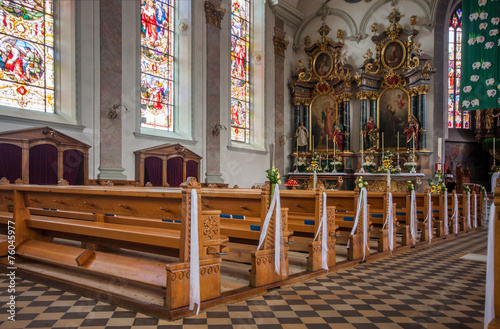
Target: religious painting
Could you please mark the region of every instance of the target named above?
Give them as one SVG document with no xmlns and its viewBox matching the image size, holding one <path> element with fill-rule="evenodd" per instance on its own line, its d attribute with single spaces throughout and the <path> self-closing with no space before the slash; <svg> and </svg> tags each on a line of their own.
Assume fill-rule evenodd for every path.
<svg viewBox="0 0 500 329">
<path fill-rule="evenodd" d="M 320 77 L 325 77 L 329 75 L 333 69 L 333 60 L 330 54 L 325 52 L 321 52 L 315 58 L 313 66 L 315 74 Z"/>
<path fill-rule="evenodd" d="M 406 50 L 402 42 L 398 40 L 395 40 L 387 44 L 386 44 L 382 52 L 382 61 L 384 66 L 388 68 L 394 69 L 398 69 L 403 63 L 405 59 L 406 55 Z"/>
<path fill-rule="evenodd" d="M 310 127 L 310 148 L 316 150 L 326 150 L 327 146 L 333 152 L 334 141 L 336 136 L 335 132 L 336 130 L 341 130 L 343 138 L 343 132 L 344 130 L 341 124 L 336 122 L 338 115 L 337 103 L 331 95 L 320 95 L 313 99 L 311 104 Z M 340 138 L 340 134 L 339 136 L 336 138 Z"/>
<path fill-rule="evenodd" d="M 378 100 L 378 126 L 380 130 L 384 135 L 384 148 L 394 148 L 398 147 L 402 148 L 406 148 L 406 138 L 403 132 L 408 121 L 410 111 L 409 100 L 409 96 L 406 90 L 398 88 L 393 89 L 389 88 L 382 92 Z M 398 138 L 398 132 L 399 134 L 399 141 Z"/>
</svg>

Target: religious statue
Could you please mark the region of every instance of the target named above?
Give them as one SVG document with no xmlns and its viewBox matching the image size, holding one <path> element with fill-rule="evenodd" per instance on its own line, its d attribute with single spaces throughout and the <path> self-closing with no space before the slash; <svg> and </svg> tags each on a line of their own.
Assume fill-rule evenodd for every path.
<svg viewBox="0 0 500 329">
<path fill-rule="evenodd" d="M 306 69 L 303 63 L 303 60 L 299 60 L 296 62 L 297 66 L 297 67 L 295 71 L 295 75 L 298 76 L 299 76 L 299 74 L 306 71 Z"/>
<path fill-rule="evenodd" d="M 305 128 L 304 123 L 302 120 L 296 130 L 295 135 L 297 142 L 298 150 L 303 151 L 305 151 L 308 144 L 308 131 L 306 127 Z"/>
<path fill-rule="evenodd" d="M 364 140 L 365 150 L 370 151 L 375 150 L 377 147 L 378 133 L 379 130 L 374 122 L 374 118 L 370 117 L 368 121 L 365 125 L 363 132 L 362 132 Z"/>
<path fill-rule="evenodd" d="M 334 148 L 335 146 L 337 150 L 342 151 L 343 151 L 343 144 L 344 138 L 343 125 L 341 124 L 339 119 L 337 119 L 335 124 L 333 133 L 332 135 L 334 143 Z"/>
<path fill-rule="evenodd" d="M 413 114 L 410 114 L 410 116 L 406 125 L 403 132 L 406 136 L 406 143 L 407 149 L 417 149 L 418 147 L 418 138 L 419 128 L 420 126 L 418 121 Z"/>
</svg>

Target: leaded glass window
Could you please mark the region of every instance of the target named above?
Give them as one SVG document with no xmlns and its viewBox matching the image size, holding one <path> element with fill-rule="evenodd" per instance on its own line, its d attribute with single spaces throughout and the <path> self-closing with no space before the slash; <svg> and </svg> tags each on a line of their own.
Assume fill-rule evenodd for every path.
<svg viewBox="0 0 500 329">
<path fill-rule="evenodd" d="M 54 113 L 54 30 L 53 5 L 52 0 L 2 0 L 0 6 L 0 105 L 50 113 Z"/>
<path fill-rule="evenodd" d="M 175 0 L 141 0 L 141 127 L 157 129 L 168 131 L 174 131 L 174 80 L 175 70 L 174 65 L 175 59 L 174 54 L 175 48 L 174 25 L 175 18 L 174 11 Z"/>
<path fill-rule="evenodd" d="M 467 111 L 459 112 L 459 105 L 460 81 L 461 72 L 462 36 L 462 14 L 461 5 L 459 4 L 454 10 L 449 22 L 448 32 L 449 36 L 448 51 L 448 128 L 459 128 L 470 129 L 470 123 L 469 112 Z"/>
<path fill-rule="evenodd" d="M 250 20 L 250 5 L 249 0 L 232 0 L 231 5 L 231 140 L 246 143 L 250 143 L 250 87 L 249 64 L 249 50 L 250 36 L 249 32 Z"/>
</svg>

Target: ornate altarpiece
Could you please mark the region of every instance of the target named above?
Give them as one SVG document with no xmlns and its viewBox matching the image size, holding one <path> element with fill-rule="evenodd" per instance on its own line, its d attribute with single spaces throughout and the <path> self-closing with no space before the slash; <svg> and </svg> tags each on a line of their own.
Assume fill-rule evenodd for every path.
<svg viewBox="0 0 500 329">
<path fill-rule="evenodd" d="M 347 171 L 353 171 L 353 160 L 354 155 L 351 150 L 351 126 L 347 124 L 350 120 L 350 103 L 353 96 L 353 89 L 355 82 L 355 78 L 350 72 L 352 68 L 346 61 L 346 54 L 342 54 L 343 43 L 342 38 L 342 30 L 337 31 L 337 42 L 332 41 L 328 36 L 330 29 L 324 22 L 319 31 L 320 37 L 317 42 L 311 45 L 307 37 L 304 50 L 308 56 L 308 69 L 303 65 L 302 60 L 297 62 L 298 66 L 294 75 L 290 82 L 290 86 L 294 107 L 294 124 L 297 129 L 302 121 L 307 130 L 307 144 L 305 148 L 300 150 L 297 145 L 296 151 L 291 156 L 294 162 L 300 155 L 309 165 L 311 156 L 316 152 L 322 154 L 322 167 L 327 166 L 326 160 L 328 156 L 331 162 L 335 152 L 336 157 L 343 162 L 343 168 Z M 341 127 L 342 135 L 341 141 L 335 139 L 335 127 Z M 339 186 L 338 177 L 332 177 L 331 186 Z"/>
<path fill-rule="evenodd" d="M 400 25 L 399 21 L 402 15 L 394 8 L 392 13 L 387 17 L 390 24 L 382 33 L 378 34 L 378 26 L 375 22 L 372 26 L 372 41 L 375 45 L 375 60 L 370 49 L 364 56 L 365 60 L 363 64 L 361 78 L 358 84 L 359 90 L 356 96 L 361 100 L 360 108 L 361 112 L 359 130 L 363 131 L 371 116 L 379 129 L 377 145 L 365 153 L 365 161 L 380 162 L 382 146 L 394 150 L 398 147 L 401 154 L 399 166 L 403 167 L 404 162 L 412 160 L 414 153 L 418 172 L 430 174 L 431 170 L 429 163 L 430 152 L 426 149 L 426 129 L 427 125 L 426 104 L 426 94 L 430 91 L 429 80 L 430 74 L 435 71 L 429 62 L 429 57 L 421 53 L 420 44 L 413 41 L 418 32 L 415 28 L 416 16 L 411 16 L 411 29 L 407 30 Z M 415 134 L 405 131 L 411 121 L 418 121 L 418 130 Z M 384 142 L 381 141 L 382 133 L 384 133 Z M 367 149 L 362 147 L 360 138 L 360 150 Z M 358 161 L 359 168 L 362 161 Z"/>
</svg>

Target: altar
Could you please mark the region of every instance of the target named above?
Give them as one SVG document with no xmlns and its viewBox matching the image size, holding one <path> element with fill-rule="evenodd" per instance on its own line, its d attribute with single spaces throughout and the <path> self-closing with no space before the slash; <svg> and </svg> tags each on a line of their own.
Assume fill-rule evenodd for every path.
<svg viewBox="0 0 500 329">
<path fill-rule="evenodd" d="M 395 173 L 390 175 L 391 192 L 407 192 L 408 182 L 412 183 L 414 187 L 416 192 L 422 192 L 423 188 L 422 179 L 424 179 L 426 175 L 423 173 Z M 356 177 L 356 181 L 360 177 L 362 177 L 364 181 L 368 182 L 367 190 L 374 192 L 382 192 L 386 191 L 387 185 L 387 181 L 388 177 L 387 173 L 362 173 L 358 172 L 353 175 Z"/>
<path fill-rule="evenodd" d="M 289 188 L 304 189 L 313 189 L 315 180 L 316 180 L 316 184 L 321 184 L 328 190 L 346 190 L 346 185 L 343 183 L 350 177 L 353 181 L 353 175 L 341 172 L 335 173 L 330 172 L 316 173 L 317 174 L 306 172 L 290 172 L 288 175 L 288 182 L 295 181 L 296 183 L 290 184 Z"/>
</svg>

